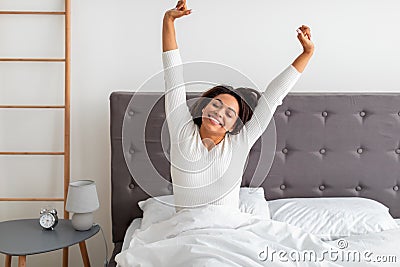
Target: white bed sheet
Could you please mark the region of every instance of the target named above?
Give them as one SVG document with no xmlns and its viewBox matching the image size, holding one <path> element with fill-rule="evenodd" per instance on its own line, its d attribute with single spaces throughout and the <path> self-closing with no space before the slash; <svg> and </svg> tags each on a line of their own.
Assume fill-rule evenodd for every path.
<svg viewBox="0 0 400 267">
<path fill-rule="evenodd" d="M 141 224 L 142 218 L 135 218 L 131 223 L 127 230 L 125 234 L 123 243 L 121 251 L 123 251 L 128 248 L 132 238 L 132 236 L 135 230 L 140 228 Z"/>
<path fill-rule="evenodd" d="M 128 248 L 130 243 L 132 239 L 133 232 L 137 229 L 139 229 L 141 225 L 142 218 L 137 218 L 135 219 L 134 219 L 128 228 L 125 235 L 123 244 L 122 249 L 122 251 Z M 396 219 L 395 218 L 396 223 L 400 226 L 400 218 Z"/>
<path fill-rule="evenodd" d="M 288 252 L 315 251 L 319 256 L 324 251 L 338 250 L 338 240 L 324 242 L 315 236 L 305 232 L 299 228 L 280 222 L 256 218 L 251 215 L 213 207 L 212 209 L 186 210 L 177 214 L 173 218 L 154 224 L 147 229 L 135 231 L 137 227 L 137 222 L 130 226 L 130 234 L 134 230 L 133 239 L 128 243 L 128 237 L 124 245 L 129 247 L 116 256 L 119 267 L 148 266 L 207 266 L 271 266 L 271 258 L 265 261 L 259 259 L 266 254 L 260 254 L 261 250 L 266 247 L 275 251 L 284 250 Z M 343 242 L 347 244 L 346 250 L 363 252 L 371 251 L 373 256 L 395 256 L 396 263 L 368 262 L 357 263 L 346 261 L 332 261 L 326 259 L 322 262 L 285 262 L 277 261 L 276 253 L 273 266 L 393 266 L 397 266 L 400 262 L 400 252 L 398 248 L 400 244 L 400 228 L 377 233 L 373 233 L 345 238 Z"/>
</svg>

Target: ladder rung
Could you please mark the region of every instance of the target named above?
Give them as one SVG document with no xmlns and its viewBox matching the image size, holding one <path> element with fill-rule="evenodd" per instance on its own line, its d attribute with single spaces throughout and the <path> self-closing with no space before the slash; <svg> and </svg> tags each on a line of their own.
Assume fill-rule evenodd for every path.
<svg viewBox="0 0 400 267">
<path fill-rule="evenodd" d="M 0 11 L 0 15 L 64 15 L 67 14 L 63 11 Z"/>
<path fill-rule="evenodd" d="M 64 201 L 64 198 L 0 198 L 0 201 Z"/>
<path fill-rule="evenodd" d="M 63 155 L 66 153 L 62 152 L 16 152 L 4 151 L 0 151 L 0 155 Z"/>
<path fill-rule="evenodd" d="M 65 105 L 0 105 L 0 109 L 9 109 L 13 108 L 22 109 L 61 109 L 65 108 Z"/>
<path fill-rule="evenodd" d="M 0 61 L 5 62 L 65 62 L 65 58 L 0 58 Z"/>
</svg>

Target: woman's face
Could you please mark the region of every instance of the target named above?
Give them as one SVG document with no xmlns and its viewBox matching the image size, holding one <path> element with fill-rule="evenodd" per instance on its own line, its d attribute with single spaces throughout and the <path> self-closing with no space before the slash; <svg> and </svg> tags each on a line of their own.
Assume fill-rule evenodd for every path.
<svg viewBox="0 0 400 267">
<path fill-rule="evenodd" d="M 223 135 L 228 131 L 232 131 L 234 127 L 235 123 L 238 118 L 239 110 L 239 104 L 234 96 L 227 94 L 220 94 L 215 97 L 203 108 L 202 113 L 202 126 L 208 130 L 214 133 Z"/>
</svg>

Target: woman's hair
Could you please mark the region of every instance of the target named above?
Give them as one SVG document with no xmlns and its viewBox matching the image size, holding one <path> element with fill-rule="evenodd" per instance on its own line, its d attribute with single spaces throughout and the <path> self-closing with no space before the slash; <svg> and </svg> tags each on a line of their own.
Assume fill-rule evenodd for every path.
<svg viewBox="0 0 400 267">
<path fill-rule="evenodd" d="M 194 123 L 200 127 L 202 123 L 202 109 L 215 97 L 221 94 L 228 94 L 233 96 L 237 101 L 239 105 L 239 113 L 233 129 L 228 133 L 234 135 L 239 133 L 245 123 L 250 120 L 253 114 L 253 111 L 256 106 L 261 95 L 257 90 L 250 88 L 246 88 L 242 87 L 235 89 L 228 85 L 218 85 L 203 93 L 199 99 L 191 106 L 190 111 L 193 118 Z"/>
</svg>

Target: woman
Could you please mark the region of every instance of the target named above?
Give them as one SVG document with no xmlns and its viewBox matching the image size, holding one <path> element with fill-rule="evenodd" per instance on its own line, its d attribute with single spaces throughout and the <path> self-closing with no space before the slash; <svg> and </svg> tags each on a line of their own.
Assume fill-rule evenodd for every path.
<svg viewBox="0 0 400 267">
<path fill-rule="evenodd" d="M 297 37 L 303 48 L 303 52 L 280 74 L 272 81 L 261 95 L 254 89 L 242 88 L 234 89 L 230 86 L 220 85 L 210 89 L 189 109 L 186 103 L 186 94 L 183 77 L 183 67 L 176 40 L 174 23 L 175 19 L 191 14 L 191 10 L 187 9 L 186 0 L 180 0 L 175 8 L 167 11 L 164 16 L 162 34 L 164 78 L 166 87 L 165 104 L 166 117 L 171 140 L 170 158 L 171 162 L 171 173 L 176 209 L 195 207 L 211 204 L 216 205 L 224 205 L 237 209 L 239 205 L 239 191 L 246 160 L 250 150 L 253 145 L 266 129 L 278 105 L 282 104 L 282 100 L 292 88 L 305 68 L 314 51 L 314 46 L 311 40 L 310 29 L 304 25 L 297 29 Z"/>
</svg>

